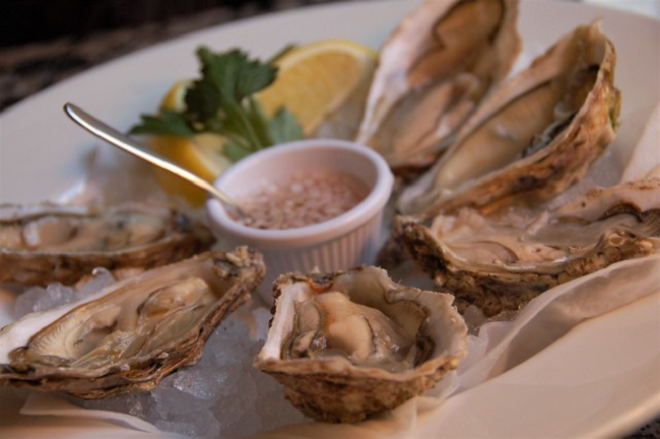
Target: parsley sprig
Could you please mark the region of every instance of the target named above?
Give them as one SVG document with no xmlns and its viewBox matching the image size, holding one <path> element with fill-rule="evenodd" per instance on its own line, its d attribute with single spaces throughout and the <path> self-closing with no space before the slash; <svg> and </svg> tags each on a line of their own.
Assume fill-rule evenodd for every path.
<svg viewBox="0 0 660 439">
<path fill-rule="evenodd" d="M 161 108 L 158 115 L 142 115 L 140 124 L 133 126 L 129 132 L 136 134 L 190 136 L 204 132 L 217 133 L 229 139 L 224 149 L 224 154 L 234 162 L 251 153 L 274 144 L 303 138 L 302 129 L 292 114 L 283 107 L 279 108 L 271 119 L 266 115 L 260 103 L 255 99 L 254 95 L 270 85 L 276 78 L 278 68 L 269 63 L 263 63 L 256 59 L 249 59 L 247 54 L 237 49 L 218 54 L 211 52 L 207 47 L 200 47 L 196 52 L 201 64 L 201 78 L 194 81 L 185 94 L 185 110 L 178 112 Z"/>
</svg>

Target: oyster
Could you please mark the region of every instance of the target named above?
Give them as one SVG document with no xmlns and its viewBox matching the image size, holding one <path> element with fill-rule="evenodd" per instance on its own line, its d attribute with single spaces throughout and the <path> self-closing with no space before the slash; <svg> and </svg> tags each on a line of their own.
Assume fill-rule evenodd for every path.
<svg viewBox="0 0 660 439">
<path fill-rule="evenodd" d="M 554 196 L 581 178 L 614 138 L 620 103 L 620 94 L 613 84 L 616 56 L 614 47 L 601 30 L 599 23 L 578 27 L 533 62 L 529 68 L 495 90 L 483 103 L 461 130 L 456 141 L 433 167 L 412 185 L 403 191 L 397 202 L 397 207 L 403 214 L 432 216 L 439 213 L 451 212 L 461 207 L 472 207 L 486 214 L 514 204 L 537 204 Z"/>
<path fill-rule="evenodd" d="M 419 290 L 394 283 L 384 270 L 374 267 L 360 267 L 348 271 L 331 274 L 283 274 L 274 283 L 274 315 L 265 345 L 255 360 L 255 366 L 272 375 L 285 386 L 287 398 L 306 415 L 318 420 L 332 422 L 357 422 L 373 414 L 394 408 L 408 399 L 429 389 L 448 371 L 456 368 L 466 352 L 466 325 L 452 305 L 453 298 L 449 295 Z"/>
<path fill-rule="evenodd" d="M 398 174 L 416 173 L 432 164 L 453 137 L 460 126 L 475 109 L 488 90 L 506 76 L 521 48 L 521 41 L 516 29 L 519 0 L 427 0 L 400 24 L 383 46 L 368 98 L 357 141 L 378 150 Z"/>
<path fill-rule="evenodd" d="M 549 288 L 606 267 L 615 262 L 660 252 L 660 178 L 633 181 L 610 188 L 598 188 L 562 207 L 552 211 L 546 211 L 531 219 L 523 220 L 524 224 L 484 217 L 474 210 L 464 208 L 454 216 L 439 216 L 432 220 L 421 222 L 411 217 L 399 217 L 396 222 L 397 233 L 414 258 L 424 270 L 434 275 L 437 287 L 456 296 L 456 304 L 462 312 L 470 304 L 476 304 L 488 317 L 506 310 L 516 310 Z"/>
<path fill-rule="evenodd" d="M 208 252 L 180 262 L 146 271 L 139 276 L 113 284 L 78 302 L 40 313 L 30 314 L 0 330 L 0 384 L 46 391 L 59 390 L 84 398 L 102 398 L 138 389 L 147 390 L 157 385 L 162 378 L 180 367 L 194 363 L 200 358 L 205 341 L 223 317 L 243 303 L 264 277 L 264 266 L 260 255 L 241 246 L 232 252 Z"/>
<path fill-rule="evenodd" d="M 10 282 L 29 285 L 44 285 L 54 282 L 69 284 L 76 282 L 81 276 L 88 274 L 97 266 L 112 269 L 128 267 L 150 268 L 179 260 L 209 249 L 215 240 L 210 231 L 202 225 L 194 222 L 175 210 L 161 207 L 135 204 L 126 204 L 104 209 L 93 207 L 66 205 L 43 204 L 39 205 L 0 205 L 0 282 Z"/>
</svg>

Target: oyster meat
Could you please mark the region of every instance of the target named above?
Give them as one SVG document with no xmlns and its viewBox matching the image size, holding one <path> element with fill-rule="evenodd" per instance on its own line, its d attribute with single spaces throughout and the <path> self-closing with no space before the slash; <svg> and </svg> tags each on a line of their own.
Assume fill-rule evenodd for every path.
<svg viewBox="0 0 660 439">
<path fill-rule="evenodd" d="M 162 378 L 180 367 L 194 363 L 200 358 L 204 344 L 214 329 L 225 316 L 243 303 L 262 280 L 265 271 L 261 255 L 244 247 L 240 247 L 231 252 L 208 252 L 183 261 L 149 270 L 136 277 L 115 283 L 77 302 L 40 313 L 32 313 L 0 330 L 0 384 L 46 391 L 60 390 L 84 398 L 102 398 L 134 390 L 147 390 L 157 385 Z"/>
<path fill-rule="evenodd" d="M 329 274 L 283 274 L 274 283 L 274 315 L 265 345 L 255 360 L 255 366 L 272 375 L 285 386 L 287 398 L 308 417 L 327 422 L 358 422 L 373 414 L 394 408 L 408 399 L 433 387 L 447 371 L 455 369 L 466 353 L 467 326 L 452 304 L 453 299 L 450 295 L 420 290 L 394 283 L 383 269 L 372 267 L 360 267 L 348 271 Z"/>
<path fill-rule="evenodd" d="M 46 285 L 53 282 L 71 284 L 97 267 L 112 269 L 131 267 L 150 268 L 183 259 L 209 249 L 215 240 L 210 231 L 204 226 L 193 221 L 181 213 L 168 208 L 131 203 L 103 209 L 95 207 L 47 204 L 35 205 L 0 205 L 0 283 L 7 282 L 31 285 Z"/>
<path fill-rule="evenodd" d="M 583 177 L 593 162 L 602 155 L 614 137 L 620 105 L 620 94 L 614 86 L 615 48 L 596 23 L 578 27 L 533 62 L 530 67 L 496 89 L 484 100 L 477 111 L 461 129 L 456 140 L 435 165 L 402 193 L 397 202 L 398 211 L 408 215 L 427 216 L 451 212 L 462 207 L 471 207 L 487 214 L 511 205 L 538 204 L 556 195 Z"/>
<path fill-rule="evenodd" d="M 462 312 L 471 304 L 478 306 L 488 317 L 506 310 L 516 310 L 549 288 L 606 267 L 615 262 L 660 252 L 660 178 L 633 181 L 609 188 L 598 188 L 556 210 L 546 211 L 531 219 L 522 220 L 523 224 L 501 219 L 497 221 L 468 208 L 459 211 L 457 215 L 441 215 L 425 222 L 409 217 L 398 217 L 395 227 L 401 240 L 422 268 L 434 276 L 437 287 L 456 296 L 456 304 Z"/>
<path fill-rule="evenodd" d="M 416 174 L 433 163 L 454 136 L 457 130 L 478 105 L 488 90 L 506 76 L 521 48 L 521 41 L 516 29 L 518 0 L 428 0 L 400 23 L 383 46 L 368 96 L 365 112 L 356 141 L 378 150 L 397 174 Z"/>
</svg>

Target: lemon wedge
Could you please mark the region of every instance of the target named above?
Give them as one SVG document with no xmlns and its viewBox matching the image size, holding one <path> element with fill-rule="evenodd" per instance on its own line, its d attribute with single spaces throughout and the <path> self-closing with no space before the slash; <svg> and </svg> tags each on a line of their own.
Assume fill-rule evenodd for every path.
<svg viewBox="0 0 660 439">
<path fill-rule="evenodd" d="M 257 98 L 268 115 L 272 116 L 279 107 L 284 106 L 293 114 L 301 125 L 305 134 L 309 135 L 315 131 L 323 120 L 342 106 L 365 81 L 370 79 L 376 64 L 377 52 L 366 46 L 347 40 L 330 39 L 311 43 L 297 47 L 285 53 L 273 62 L 279 67 L 277 79 L 272 85 L 257 94 Z"/>
<path fill-rule="evenodd" d="M 189 79 L 183 79 L 174 83 L 163 98 L 161 102 L 161 108 L 179 112 L 185 110 L 185 96 L 186 92 L 192 83 L 193 81 Z"/>
<path fill-rule="evenodd" d="M 155 151 L 169 158 L 180 165 L 208 181 L 212 181 L 225 169 L 232 163 L 221 153 L 225 140 L 222 136 L 210 133 L 204 133 L 190 137 L 168 136 L 150 136 L 147 144 Z M 186 181 L 164 170 L 156 169 L 156 175 L 159 182 L 165 191 L 171 194 L 182 196 L 195 206 L 201 205 L 205 199 L 205 192 Z"/>
</svg>

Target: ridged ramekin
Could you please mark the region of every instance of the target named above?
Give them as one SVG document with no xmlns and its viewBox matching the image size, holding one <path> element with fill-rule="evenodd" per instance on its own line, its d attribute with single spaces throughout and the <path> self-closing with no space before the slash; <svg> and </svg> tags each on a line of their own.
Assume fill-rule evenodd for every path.
<svg viewBox="0 0 660 439">
<path fill-rule="evenodd" d="M 353 175 L 365 183 L 371 189 L 366 198 L 350 210 L 327 221 L 304 227 L 282 230 L 266 230 L 248 227 L 232 219 L 219 201 L 208 199 L 206 206 L 212 228 L 217 235 L 231 246 L 248 245 L 263 253 L 267 269 L 266 277 L 260 289 L 262 296 L 269 304 L 272 300 L 270 286 L 273 280 L 280 274 L 293 271 L 308 272 L 316 268 L 325 272 L 347 269 L 364 264 L 373 264 L 380 240 L 383 211 L 390 196 L 394 179 L 386 162 L 379 154 L 364 146 L 346 141 L 326 139 L 315 139 L 288 143 L 269 148 L 249 156 L 223 172 L 213 184 L 237 199 L 264 179 L 284 179 L 302 170 L 339 171 Z"/>
</svg>

